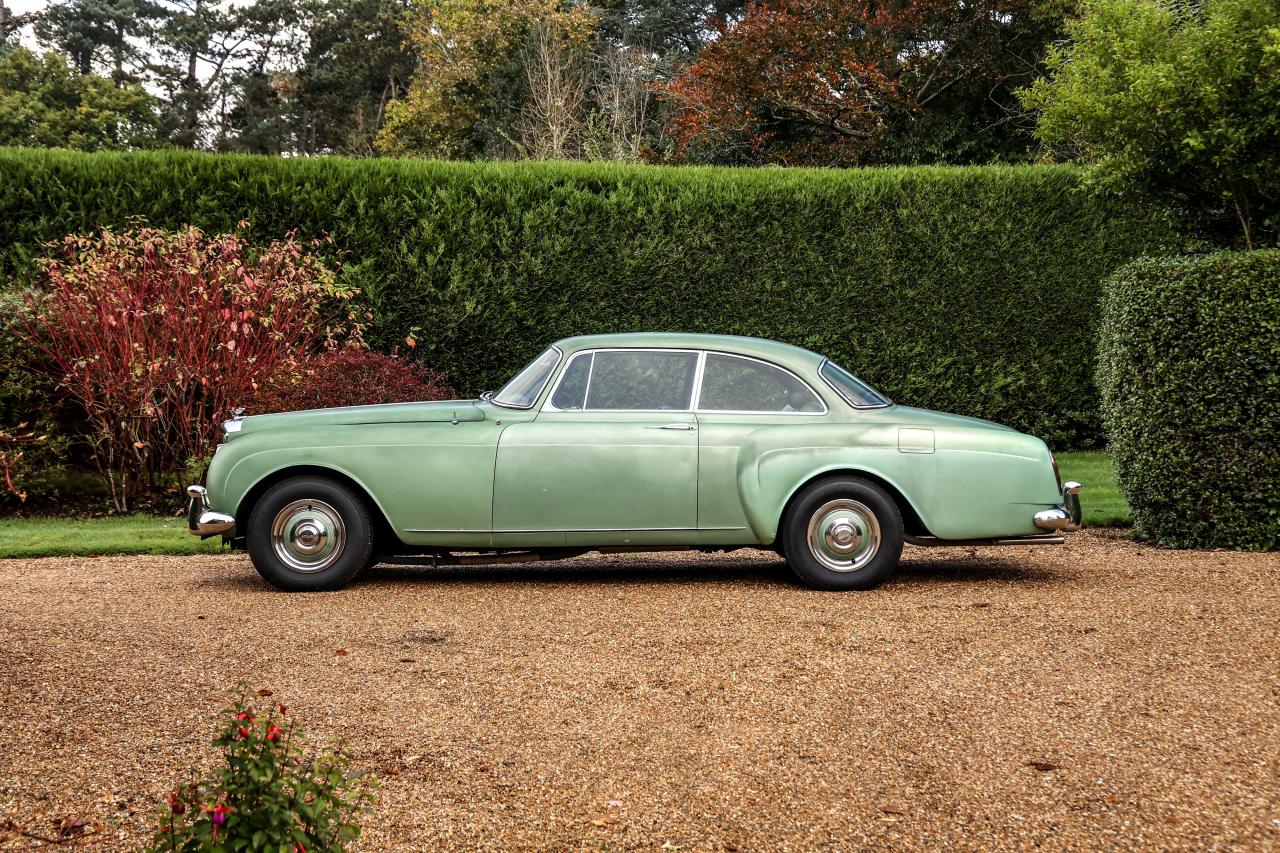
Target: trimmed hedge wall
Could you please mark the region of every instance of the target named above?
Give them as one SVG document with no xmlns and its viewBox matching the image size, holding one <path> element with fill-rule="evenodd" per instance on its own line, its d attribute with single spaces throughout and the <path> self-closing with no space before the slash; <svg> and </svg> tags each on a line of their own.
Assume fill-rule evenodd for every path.
<svg viewBox="0 0 1280 853">
<path fill-rule="evenodd" d="M 780 339 L 823 352 L 904 403 L 990 418 L 1042 436 L 1057 446 L 1091 446 L 1101 440 L 1101 422 L 1091 374 L 1101 279 L 1132 257 L 1162 252 L 1174 239 L 1161 216 L 1092 197 L 1080 189 L 1079 172 L 1067 167 L 926 167 L 850 170 L 711 169 L 572 164 L 488 164 L 418 161 L 294 160 L 182 153 L 87 154 L 0 149 L 0 274 L 29 279 L 43 242 L 142 215 L 155 225 L 230 229 L 248 219 L 250 236 L 264 239 L 296 227 L 303 236 L 332 234 L 348 280 L 362 288 L 376 313 L 378 343 L 388 347 L 419 329 L 419 356 L 465 394 L 495 387 L 549 342 L 573 334 L 648 329 L 742 334 Z"/>
<path fill-rule="evenodd" d="M 1280 249 L 1185 258 L 1142 259 L 1122 268 L 1107 284 L 1100 338 L 1098 377 L 1118 480 L 1132 509 L 1138 534 L 1175 547 L 1218 547 L 1273 550 L 1280 546 Z"/>
</svg>

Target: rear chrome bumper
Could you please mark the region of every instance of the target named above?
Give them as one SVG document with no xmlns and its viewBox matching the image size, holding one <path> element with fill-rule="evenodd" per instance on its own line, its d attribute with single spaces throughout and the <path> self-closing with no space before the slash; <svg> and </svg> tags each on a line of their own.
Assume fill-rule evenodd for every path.
<svg viewBox="0 0 1280 853">
<path fill-rule="evenodd" d="M 1072 481 L 1063 485 L 1063 505 L 1038 512 L 1034 515 L 1034 523 L 1037 528 L 1058 532 L 1074 531 L 1080 528 L 1082 511 L 1079 495 L 1082 484 Z"/>
<path fill-rule="evenodd" d="M 235 528 L 235 520 L 232 516 L 212 511 L 209 504 L 205 488 L 198 485 L 192 485 L 187 488 L 188 502 L 187 510 L 189 533 L 204 539 L 220 534 L 225 538 L 230 538 Z"/>
</svg>

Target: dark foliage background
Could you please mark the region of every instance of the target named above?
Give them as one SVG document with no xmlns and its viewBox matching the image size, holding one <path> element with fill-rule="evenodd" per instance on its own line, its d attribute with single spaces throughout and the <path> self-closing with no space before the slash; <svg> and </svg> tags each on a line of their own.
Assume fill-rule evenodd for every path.
<svg viewBox="0 0 1280 853">
<path fill-rule="evenodd" d="M 290 160 L 184 153 L 75 153 L 0 148 L 0 275 L 29 283 L 46 241 L 143 216 L 156 226 L 227 230 L 248 219 L 247 238 L 269 240 L 287 223 L 305 237 L 330 234 L 344 282 L 358 286 L 376 314 L 372 342 L 387 350 L 416 333 L 416 360 L 443 372 L 449 384 L 465 395 L 495 388 L 550 341 L 580 333 L 668 330 L 752 335 L 783 340 L 826 353 L 900 402 L 989 418 L 1038 434 L 1058 447 L 1098 445 L 1103 435 L 1092 373 L 1101 279 L 1129 259 L 1170 249 L 1177 241 L 1162 215 L 1147 207 L 1097 198 L 1081 188 L 1080 172 L 1070 167 L 912 167 L 850 171 L 633 167 L 595 164 L 501 164 L 418 161 Z"/>
<path fill-rule="evenodd" d="M 1280 544 L 1280 330 L 1280 249 L 1185 258 L 1141 259 L 1122 269 L 1108 282 L 1101 333 L 1098 375 L 1117 476 L 1134 515 L 1137 534 L 1174 547 L 1276 549 Z"/>
</svg>

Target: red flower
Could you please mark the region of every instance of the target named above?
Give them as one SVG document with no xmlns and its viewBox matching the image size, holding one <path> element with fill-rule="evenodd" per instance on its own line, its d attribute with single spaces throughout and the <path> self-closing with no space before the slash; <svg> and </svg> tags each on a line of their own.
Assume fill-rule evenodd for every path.
<svg viewBox="0 0 1280 853">
<path fill-rule="evenodd" d="M 300 842 L 295 842 L 293 846 L 294 853 L 306 853 L 306 849 L 304 845 Z"/>
<path fill-rule="evenodd" d="M 236 721 L 243 721 L 247 720 L 252 723 L 254 719 L 251 708 L 247 708 L 244 712 L 239 713 L 236 717 Z"/>
<path fill-rule="evenodd" d="M 169 805 L 173 814 L 177 815 L 181 815 L 185 813 L 186 807 L 176 792 L 172 792 L 166 796 L 165 800 Z"/>
<path fill-rule="evenodd" d="M 203 811 L 209 814 L 214 836 L 216 837 L 220 829 L 225 826 L 227 820 L 227 816 L 232 809 L 223 803 L 219 802 L 214 808 L 202 807 Z"/>
<path fill-rule="evenodd" d="M 246 739 L 250 737 L 250 732 L 248 728 L 241 726 L 238 730 L 239 734 L 242 739 Z"/>
<path fill-rule="evenodd" d="M 277 742 L 280 738 L 282 734 L 282 730 L 280 726 L 276 725 L 270 725 L 267 730 L 267 740 L 273 742 Z"/>
</svg>

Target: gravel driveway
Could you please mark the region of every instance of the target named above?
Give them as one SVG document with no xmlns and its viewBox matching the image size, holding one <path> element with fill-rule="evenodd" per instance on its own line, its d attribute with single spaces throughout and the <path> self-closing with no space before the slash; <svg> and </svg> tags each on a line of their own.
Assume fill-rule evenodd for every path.
<svg viewBox="0 0 1280 853">
<path fill-rule="evenodd" d="M 286 702 L 317 739 L 345 737 L 359 765 L 381 775 L 383 800 L 368 821 L 360 849 L 795 850 L 877 847 L 1279 847 L 1280 843 L 1280 555 L 1156 551 L 1104 533 L 1085 533 L 1060 548 L 908 550 L 899 576 L 873 593 L 820 593 L 797 587 L 773 554 L 590 556 L 563 563 L 466 569 L 380 569 L 346 592 L 290 596 L 269 590 L 242 555 L 0 561 L 0 827 L 0 849 L 41 847 L 15 828 L 50 836 L 61 817 L 83 817 L 97 834 L 61 847 L 121 850 L 144 839 L 152 807 L 183 771 L 205 755 L 214 713 L 240 678 Z"/>
</svg>

